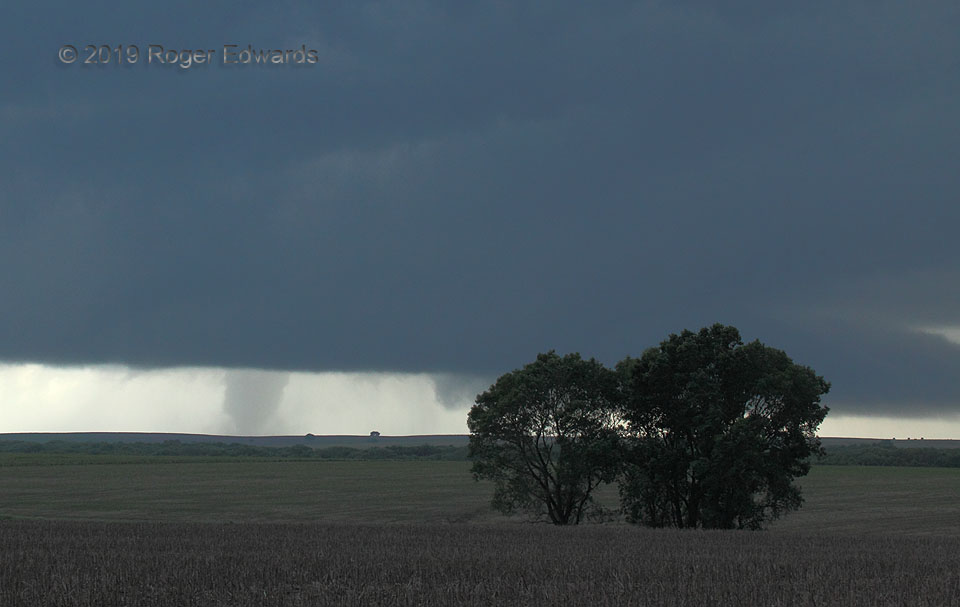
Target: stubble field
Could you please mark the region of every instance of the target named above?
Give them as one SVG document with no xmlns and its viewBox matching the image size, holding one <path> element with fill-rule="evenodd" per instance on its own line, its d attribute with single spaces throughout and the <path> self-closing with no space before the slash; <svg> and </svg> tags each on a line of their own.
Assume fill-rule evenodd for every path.
<svg viewBox="0 0 960 607">
<path fill-rule="evenodd" d="M 653 605 L 960 605 L 960 470 L 932 469 L 815 467 L 804 483 L 807 506 L 764 532 L 691 532 L 637 529 L 617 522 L 566 529 L 508 519 L 489 512 L 490 486 L 472 481 L 465 462 L 155 462 L 37 465 L 21 460 L 0 467 L 0 605 Z M 614 504 L 615 491 L 604 496 Z"/>
</svg>

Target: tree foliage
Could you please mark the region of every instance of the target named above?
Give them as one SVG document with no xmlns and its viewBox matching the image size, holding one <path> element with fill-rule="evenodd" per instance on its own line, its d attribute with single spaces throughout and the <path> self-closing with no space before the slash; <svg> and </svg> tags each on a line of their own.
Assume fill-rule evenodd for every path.
<svg viewBox="0 0 960 607">
<path fill-rule="evenodd" d="M 538 356 L 536 361 L 502 376 L 485 392 L 479 395 L 468 416 L 472 470 L 475 478 L 492 480 L 495 484 L 493 506 L 506 514 L 522 510 L 560 525 L 580 523 L 586 515 L 599 511 L 592 493 L 602 483 L 614 481 L 618 468 L 616 417 L 620 396 L 617 374 L 593 359 L 583 360 L 578 353 L 561 357 L 552 351 Z"/>
<path fill-rule="evenodd" d="M 628 521 L 655 527 L 757 528 L 786 512 L 798 508 L 803 498 L 793 479 L 809 472 L 809 457 L 821 451 L 815 432 L 828 410 L 819 401 L 830 385 L 810 368 L 795 364 L 783 352 L 755 341 L 744 345 L 735 327 L 717 324 L 699 331 L 671 335 L 658 346 L 645 351 L 640 359 L 626 359 L 617 366 L 629 393 L 623 411 L 628 424 L 626 458 L 620 489 L 622 506 Z"/>
</svg>

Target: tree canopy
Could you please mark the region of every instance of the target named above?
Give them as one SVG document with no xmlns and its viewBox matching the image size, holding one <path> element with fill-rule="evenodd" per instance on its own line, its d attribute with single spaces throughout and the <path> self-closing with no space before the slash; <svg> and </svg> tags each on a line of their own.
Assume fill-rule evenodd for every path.
<svg viewBox="0 0 960 607">
<path fill-rule="evenodd" d="M 735 327 L 717 324 L 696 333 L 685 331 L 644 352 L 640 359 L 626 359 L 617 366 L 628 392 L 623 411 L 628 423 L 624 467 L 620 489 L 623 510 L 629 521 L 651 526 L 726 528 L 757 528 L 786 512 L 798 508 L 803 498 L 793 479 L 809 472 L 809 456 L 821 452 L 815 432 L 828 410 L 819 401 L 830 385 L 810 368 L 796 364 L 783 352 L 755 341 L 744 345 Z"/>
<path fill-rule="evenodd" d="M 579 354 L 558 355 L 552 351 L 538 356 L 534 362 L 502 376 L 485 392 L 479 395 L 469 414 L 470 450 L 475 478 L 491 479 L 495 484 L 493 507 L 505 513 L 522 510 L 557 524 L 575 524 L 598 510 L 592 494 L 599 484 L 613 481 L 618 469 L 616 418 L 621 393 L 616 373 L 593 359 L 583 360 Z"/>
<path fill-rule="evenodd" d="M 583 360 L 579 354 L 540 354 L 535 362 L 500 377 L 490 389 L 479 395 L 468 417 L 473 476 L 495 481 L 493 506 L 506 514 L 521 509 L 559 524 L 579 523 L 585 515 L 598 510 L 593 491 L 601 484 L 619 480 L 621 508 L 628 522 L 658 527 L 761 528 L 765 523 L 799 507 L 803 499 L 794 479 L 808 473 L 811 456 L 823 453 L 815 432 L 829 410 L 819 402 L 831 386 L 811 369 L 794 363 L 784 352 L 755 341 L 744 345 L 736 327 L 715 324 L 696 333 L 686 330 L 645 351 L 639 359 L 627 357 L 612 371 L 593 359 Z"/>
</svg>

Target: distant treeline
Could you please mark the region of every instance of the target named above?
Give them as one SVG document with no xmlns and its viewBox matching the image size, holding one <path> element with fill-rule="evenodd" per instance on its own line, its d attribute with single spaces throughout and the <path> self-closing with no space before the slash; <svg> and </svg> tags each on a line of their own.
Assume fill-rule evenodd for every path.
<svg viewBox="0 0 960 607">
<path fill-rule="evenodd" d="M 879 441 L 875 443 L 863 445 L 834 446 L 827 449 L 826 455 L 814 462 L 819 464 L 832 465 L 893 466 L 920 467 L 960 467 L 960 449 L 950 448 L 900 448 L 894 445 L 889 441 Z"/>
<path fill-rule="evenodd" d="M 272 447 L 233 443 L 182 442 L 175 439 L 158 443 L 138 442 L 87 442 L 54 440 L 41 443 L 26 441 L 0 441 L 0 453 L 135 456 L 163 457 L 168 456 L 188 457 L 193 456 L 214 458 L 225 457 L 289 459 L 366 460 L 468 460 L 468 447 L 446 445 L 392 446 L 360 448 L 341 446 L 314 448 L 301 444 L 285 447 Z M 944 448 L 899 448 L 887 440 L 863 445 L 830 446 L 825 455 L 812 463 L 824 465 L 900 466 L 915 467 L 960 467 L 960 449 Z"/>
<path fill-rule="evenodd" d="M 249 457 L 347 460 L 467 460 L 468 447 L 426 445 L 414 446 L 396 446 L 357 448 L 337 446 L 321 448 L 314 448 L 300 444 L 287 447 L 269 447 L 230 443 L 204 443 L 173 440 L 160 443 L 132 442 L 90 442 L 50 441 L 42 443 L 23 441 L 0 441 L 0 453 L 21 453 L 94 455 L 155 456 Z"/>
</svg>

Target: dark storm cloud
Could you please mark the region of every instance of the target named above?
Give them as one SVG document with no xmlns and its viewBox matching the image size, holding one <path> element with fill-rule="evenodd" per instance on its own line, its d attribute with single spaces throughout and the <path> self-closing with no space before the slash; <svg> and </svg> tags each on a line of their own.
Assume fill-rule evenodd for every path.
<svg viewBox="0 0 960 607">
<path fill-rule="evenodd" d="M 959 404 L 960 348 L 915 329 L 960 324 L 960 246 L 957 242 L 960 140 L 960 7 L 946 2 L 917 9 L 894 3 L 821 2 L 794 9 L 742 2 L 721 10 L 709 3 L 475 4 L 357 2 L 337 8 L 253 4 L 219 9 L 188 3 L 111 10 L 74 6 L 5 8 L 0 23 L 9 51 L 0 99 L 0 359 L 311 369 L 437 371 L 494 377 L 551 348 L 580 351 L 611 363 L 683 329 L 725 321 L 811 365 L 833 382 L 834 411 L 933 411 Z M 318 66 L 266 68 L 57 65 L 56 51 L 63 43 L 164 44 L 173 48 L 221 48 L 223 44 L 318 48 Z"/>
</svg>

